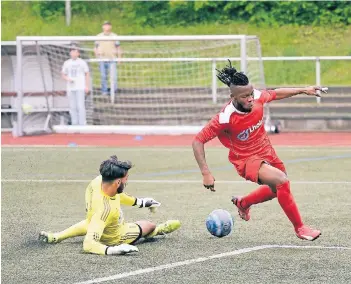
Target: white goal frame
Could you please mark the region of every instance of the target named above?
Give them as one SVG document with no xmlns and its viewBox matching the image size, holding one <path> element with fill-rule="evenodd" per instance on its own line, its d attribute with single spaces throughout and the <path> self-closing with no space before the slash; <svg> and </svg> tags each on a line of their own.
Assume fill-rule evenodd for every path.
<svg viewBox="0 0 351 284">
<path fill-rule="evenodd" d="M 246 73 L 248 60 L 262 60 L 261 49 L 259 45 L 259 57 L 247 57 L 246 54 L 247 41 L 253 39 L 258 40 L 258 36 L 238 35 L 198 35 L 196 36 L 121 36 L 109 37 L 109 40 L 118 41 L 183 41 L 206 40 L 236 40 L 240 41 L 240 57 L 232 57 L 229 55 L 225 58 L 130 58 L 122 58 L 118 61 L 125 62 L 130 62 L 134 61 L 138 62 L 147 61 L 203 61 L 212 62 L 212 101 L 216 104 L 217 98 L 217 83 L 216 70 L 217 62 L 224 62 L 229 59 L 235 62 L 240 62 L 240 71 Z M 138 135 L 170 135 L 193 134 L 197 133 L 203 126 L 178 126 L 134 125 L 89 125 L 83 126 L 57 125 L 53 127 L 53 131 L 57 133 L 106 133 Z M 106 40 L 106 37 L 90 36 L 19 36 L 16 38 L 17 52 L 17 66 L 22 66 L 22 46 L 29 45 L 57 43 L 67 44 L 67 42 L 72 42 L 101 41 Z M 17 82 L 16 86 L 17 96 L 17 128 L 16 132 L 18 136 L 23 136 L 23 116 L 24 114 L 22 106 L 23 100 L 23 87 L 22 83 L 23 73 L 22 68 L 17 68 Z M 270 119 L 269 110 L 267 110 L 265 119 L 266 129 L 269 129 Z M 262 75 L 263 85 L 259 88 L 265 88 L 264 72 L 262 63 L 259 71 Z M 89 59 L 88 62 L 95 62 L 102 61 L 101 59 Z M 111 102 L 114 102 L 114 94 L 111 87 Z"/>
</svg>

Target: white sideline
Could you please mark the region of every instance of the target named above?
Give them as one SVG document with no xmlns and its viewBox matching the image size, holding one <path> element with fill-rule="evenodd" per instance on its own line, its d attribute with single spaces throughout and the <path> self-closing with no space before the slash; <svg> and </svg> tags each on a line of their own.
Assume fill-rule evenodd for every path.
<svg viewBox="0 0 351 284">
<path fill-rule="evenodd" d="M 30 183 L 28 182 L 47 183 L 83 183 L 90 182 L 92 179 L 78 179 L 74 180 L 58 179 L 21 179 L 23 180 L 17 179 L 4 179 L 0 182 L 8 183 L 25 182 Z M 166 184 L 166 183 L 170 184 L 177 183 L 188 183 L 202 184 L 202 180 L 170 180 L 167 179 L 163 180 L 128 180 L 129 183 L 162 183 Z M 290 181 L 291 183 L 300 184 L 351 184 L 351 181 Z M 223 180 L 219 181 L 216 181 L 216 184 L 241 184 L 245 183 L 250 184 L 251 182 L 243 180 Z"/>
<path fill-rule="evenodd" d="M 149 273 L 162 270 L 171 269 L 177 267 L 190 265 L 196 263 L 204 262 L 209 260 L 216 259 L 238 255 L 260 250 L 277 248 L 282 249 L 324 249 L 347 250 L 351 250 L 351 247 L 325 246 L 307 246 L 285 245 L 263 245 L 249 248 L 245 248 L 236 250 L 230 252 L 218 254 L 206 257 L 201 257 L 178 262 L 170 263 L 158 266 L 151 267 L 123 273 L 121 273 L 105 277 L 93 279 L 86 281 L 73 283 L 76 284 L 87 284 L 100 283 L 108 281 L 115 280 L 137 275 Z"/>
<path fill-rule="evenodd" d="M 18 152 L 22 151 L 35 152 L 46 150 L 50 151 L 54 150 L 67 151 L 102 151 L 104 152 L 113 150 L 117 150 L 125 152 L 136 152 L 140 151 L 159 152 L 192 152 L 193 150 L 190 145 L 188 146 L 169 146 L 157 147 L 159 146 L 143 147 L 145 146 L 126 148 L 128 147 L 108 146 L 94 146 L 80 145 L 71 147 L 71 146 L 66 145 L 1 145 L 1 150 L 5 152 Z M 320 152 L 322 148 L 322 150 L 328 150 L 328 152 L 351 152 L 350 146 L 284 146 L 276 146 L 274 147 L 277 151 L 282 152 Z M 211 146 L 206 148 L 206 151 L 220 151 L 227 152 L 226 148 L 219 146 Z"/>
<path fill-rule="evenodd" d="M 142 135 L 168 135 L 172 136 L 181 135 L 196 135 L 204 126 L 178 126 L 146 125 L 92 125 L 80 126 L 54 125 L 53 129 L 55 133 L 72 134 L 107 134 Z"/>
</svg>

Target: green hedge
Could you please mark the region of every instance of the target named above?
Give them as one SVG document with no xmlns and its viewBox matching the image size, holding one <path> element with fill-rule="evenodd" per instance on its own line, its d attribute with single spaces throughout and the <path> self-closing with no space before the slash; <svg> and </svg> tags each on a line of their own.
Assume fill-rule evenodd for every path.
<svg viewBox="0 0 351 284">
<path fill-rule="evenodd" d="M 258 24 L 281 25 L 289 24 L 304 25 L 351 25 L 351 6 L 349 1 L 259 1 L 255 2 L 247 1 L 154 1 L 117 2 L 71 1 L 72 14 L 80 13 L 78 14 L 92 15 L 98 13 L 102 13 L 114 8 L 118 9 L 131 20 L 135 21 L 140 24 L 152 26 L 157 25 L 183 25 L 201 23 L 219 22 L 240 21 Z M 38 15 L 46 19 L 50 19 L 64 14 L 65 6 L 64 1 L 42 1 L 40 2 L 32 2 L 32 10 Z"/>
<path fill-rule="evenodd" d="M 113 8 L 119 8 L 118 3 L 114 2 L 100 1 L 101 2 L 91 1 L 71 1 L 71 8 L 72 14 L 91 15 L 102 13 L 107 11 Z M 65 1 L 41 1 L 39 2 L 31 2 L 31 6 L 32 10 L 36 15 L 48 20 L 64 15 L 65 11 Z"/>
</svg>

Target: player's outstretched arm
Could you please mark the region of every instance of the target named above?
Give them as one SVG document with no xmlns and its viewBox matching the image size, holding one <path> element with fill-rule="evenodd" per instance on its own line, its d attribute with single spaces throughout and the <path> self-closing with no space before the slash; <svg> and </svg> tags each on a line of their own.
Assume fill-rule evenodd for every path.
<svg viewBox="0 0 351 284">
<path fill-rule="evenodd" d="M 123 193 L 120 194 L 120 203 L 123 205 L 130 206 L 134 206 L 136 203 L 137 198 L 133 196 L 123 192 Z"/>
<path fill-rule="evenodd" d="M 326 88 L 315 86 L 310 86 L 312 87 L 298 88 L 279 88 L 274 90 L 276 94 L 275 100 L 279 100 L 291 97 L 296 95 L 303 94 L 309 95 L 312 96 L 320 96 L 320 91 L 326 93 L 328 88 Z"/>
<path fill-rule="evenodd" d="M 211 191 L 215 191 L 214 186 L 214 182 L 215 180 L 211 173 L 207 164 L 205 155 L 204 144 L 218 136 L 220 132 L 224 130 L 226 126 L 225 122 L 221 123 L 219 119 L 220 115 L 216 115 L 216 116 L 212 118 L 210 122 L 197 134 L 192 144 L 193 152 L 203 177 L 203 183 L 204 187 L 211 190 Z"/>
<path fill-rule="evenodd" d="M 149 197 L 143 198 L 139 198 L 129 195 L 125 193 L 121 193 L 120 196 L 120 200 L 121 204 L 129 206 L 136 206 L 139 208 L 148 207 L 146 208 L 154 207 L 158 207 L 162 204 L 152 198 L 147 198 Z"/>
<path fill-rule="evenodd" d="M 203 183 L 204 187 L 211 190 L 211 191 L 215 191 L 214 186 L 214 182 L 215 180 L 211 173 L 207 164 L 205 156 L 204 143 L 196 139 L 195 139 L 192 144 L 194 155 L 199 167 L 203 177 Z"/>
</svg>

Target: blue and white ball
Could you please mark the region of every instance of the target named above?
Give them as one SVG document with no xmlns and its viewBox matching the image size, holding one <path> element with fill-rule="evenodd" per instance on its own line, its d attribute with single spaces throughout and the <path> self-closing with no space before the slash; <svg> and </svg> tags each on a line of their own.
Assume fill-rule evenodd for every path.
<svg viewBox="0 0 351 284">
<path fill-rule="evenodd" d="M 232 216 L 228 211 L 222 209 L 218 209 L 213 211 L 209 214 L 209 215 L 206 220 L 206 226 L 208 230 L 212 235 L 220 238 L 229 235 L 232 231 L 234 224 L 234 220 Z"/>
</svg>

